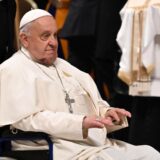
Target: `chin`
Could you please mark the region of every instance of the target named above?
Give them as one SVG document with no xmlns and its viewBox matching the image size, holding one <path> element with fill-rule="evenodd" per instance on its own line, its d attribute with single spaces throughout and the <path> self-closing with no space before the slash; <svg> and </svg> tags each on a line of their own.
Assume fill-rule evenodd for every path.
<svg viewBox="0 0 160 160">
<path fill-rule="evenodd" d="M 57 58 L 51 58 L 53 59 L 48 59 L 44 61 L 45 65 L 49 66 L 53 65 L 53 64 L 56 59 Z"/>
</svg>

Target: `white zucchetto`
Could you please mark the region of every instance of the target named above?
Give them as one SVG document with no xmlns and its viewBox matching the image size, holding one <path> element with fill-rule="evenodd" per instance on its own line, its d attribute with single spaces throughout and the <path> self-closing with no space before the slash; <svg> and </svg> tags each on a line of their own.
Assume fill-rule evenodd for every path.
<svg viewBox="0 0 160 160">
<path fill-rule="evenodd" d="M 46 16 L 52 16 L 50 13 L 44 10 L 40 9 L 33 9 L 31 10 L 26 13 L 25 13 L 20 22 L 20 24 L 19 28 L 21 28 L 26 25 L 26 24 L 31 22 L 41 17 Z"/>
</svg>

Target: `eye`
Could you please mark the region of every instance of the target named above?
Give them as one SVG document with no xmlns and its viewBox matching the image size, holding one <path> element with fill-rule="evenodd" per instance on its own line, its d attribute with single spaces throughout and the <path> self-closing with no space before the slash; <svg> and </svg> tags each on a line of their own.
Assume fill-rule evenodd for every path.
<svg viewBox="0 0 160 160">
<path fill-rule="evenodd" d="M 52 34 L 47 32 L 48 33 L 43 33 L 40 37 L 40 38 L 42 41 L 46 41 L 50 38 L 55 39 L 57 39 L 57 33 Z"/>
<path fill-rule="evenodd" d="M 45 33 L 41 35 L 40 38 L 41 40 L 46 41 L 49 39 L 50 35 L 49 33 Z"/>
</svg>

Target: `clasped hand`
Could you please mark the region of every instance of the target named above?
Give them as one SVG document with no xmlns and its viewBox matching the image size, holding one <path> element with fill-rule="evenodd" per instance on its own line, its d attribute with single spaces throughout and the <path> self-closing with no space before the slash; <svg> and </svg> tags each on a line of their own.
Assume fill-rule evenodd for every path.
<svg viewBox="0 0 160 160">
<path fill-rule="evenodd" d="M 106 112 L 105 117 L 90 116 L 86 116 L 83 121 L 83 128 L 87 129 L 92 128 L 103 128 L 105 126 L 112 126 L 118 124 L 120 124 L 122 121 L 124 117 L 129 117 L 129 118 L 131 117 L 131 113 L 125 110 L 125 109 L 116 108 L 112 108 L 110 109 Z"/>
</svg>

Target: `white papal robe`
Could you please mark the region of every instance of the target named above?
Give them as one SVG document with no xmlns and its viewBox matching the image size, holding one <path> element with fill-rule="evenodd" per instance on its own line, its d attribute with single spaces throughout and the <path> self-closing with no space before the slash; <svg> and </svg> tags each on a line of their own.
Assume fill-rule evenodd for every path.
<svg viewBox="0 0 160 160">
<path fill-rule="evenodd" d="M 106 138 L 106 134 L 110 132 L 128 126 L 126 119 L 119 125 L 108 127 L 101 129 L 89 129 L 88 138 L 83 140 L 82 127 L 83 116 L 90 115 L 104 116 L 105 112 L 110 108 L 107 102 L 102 100 L 93 81 L 89 75 L 79 70 L 58 57 L 54 64 L 59 72 L 59 77 L 53 65 L 49 67 L 33 62 L 30 57 L 28 52 L 23 47 L 21 52 L 20 50 L 0 66 L 0 125 L 2 126 L 7 124 L 11 124 L 11 126 L 25 131 L 39 131 L 47 133 L 50 135 L 54 143 L 54 160 L 103 160 L 134 160 L 132 159 L 141 160 L 160 160 L 160 156 L 159 153 L 148 146 L 134 146 L 117 140 L 113 140 Z M 13 142 L 14 149 L 35 148 L 46 148 L 47 144 L 41 140 L 36 143 L 32 142 L 24 142 L 20 141 L 18 142 Z M 64 89 L 68 92 L 71 98 L 76 101 L 72 103 L 73 115 L 69 111 L 68 105 L 65 101 Z M 60 78 L 62 82 L 61 84 Z"/>
</svg>

